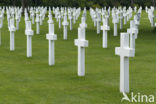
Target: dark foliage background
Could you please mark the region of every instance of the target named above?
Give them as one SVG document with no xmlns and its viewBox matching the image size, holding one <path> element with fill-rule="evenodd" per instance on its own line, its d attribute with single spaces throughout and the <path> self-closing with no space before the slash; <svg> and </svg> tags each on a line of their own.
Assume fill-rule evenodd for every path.
<svg viewBox="0 0 156 104">
<path fill-rule="evenodd" d="M 62 7 L 60 6 L 73 7 L 83 7 L 81 8 L 85 7 L 90 8 L 88 7 L 93 7 L 93 8 L 97 7 L 101 8 L 100 7 L 108 6 L 106 7 L 111 6 L 109 7 L 118 6 L 142 6 L 144 8 L 146 6 L 155 6 L 156 2 L 156 0 L 0 0 L 0 5 L 2 6 L 6 6 L 10 5 L 15 6 L 29 6 L 27 5 L 36 6 L 49 6 L 53 7 L 51 6 L 58 7 L 56 6 Z"/>
</svg>

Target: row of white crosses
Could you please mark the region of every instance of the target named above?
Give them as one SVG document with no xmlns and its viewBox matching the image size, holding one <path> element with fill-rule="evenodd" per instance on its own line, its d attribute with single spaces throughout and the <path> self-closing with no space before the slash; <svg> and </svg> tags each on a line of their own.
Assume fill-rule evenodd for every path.
<svg viewBox="0 0 156 104">
<path fill-rule="evenodd" d="M 101 15 L 99 15 L 100 18 L 101 16 L 102 15 L 102 21 L 103 19 L 102 23 L 103 21 L 103 26 L 101 26 L 101 30 L 103 30 L 103 34 L 102 45 L 103 48 L 107 48 L 108 47 L 107 44 L 107 31 L 110 30 L 109 23 L 110 9 L 109 7 L 107 12 L 106 9 L 107 8 L 102 8 L 102 10 L 96 9 L 97 12 L 95 12 L 91 7 L 90 10 L 90 15 L 94 23 L 94 26 L 97 26 L 97 33 L 99 33 L 99 29 L 98 26 L 100 19 L 97 19 L 98 17 L 98 14 L 101 14 Z M 119 21 L 120 18 L 120 29 L 124 28 L 123 27 L 123 14 L 127 14 L 125 15 L 124 16 L 124 17 L 126 21 L 125 23 L 127 23 L 127 22 L 132 16 L 132 8 L 129 8 L 126 12 L 126 8 L 124 6 L 123 11 L 120 7 L 119 9 L 113 8 L 112 10 L 112 14 L 114 26 L 114 36 L 117 36 L 117 24 Z M 125 13 L 122 12 L 125 11 Z"/>
<path fill-rule="evenodd" d="M 53 12 L 55 15 L 55 17 L 59 24 L 59 28 L 61 28 L 61 19 L 65 18 L 64 17 L 65 11 L 68 16 L 67 20 L 68 18 L 70 21 L 70 30 L 72 30 L 72 23 L 74 23 L 75 25 L 77 18 L 78 20 L 78 18 L 80 14 L 80 10 L 81 12 L 80 8 L 76 9 L 77 8 L 64 8 L 62 7 L 60 8 L 56 7 L 58 8 L 53 8 Z"/>
<path fill-rule="evenodd" d="M 120 47 L 116 47 L 115 50 L 115 54 L 120 56 L 120 92 L 129 92 L 129 57 L 134 57 L 135 55 L 135 40 L 137 36 L 138 32 L 138 28 L 140 20 L 141 14 L 141 7 L 133 18 L 135 19 L 130 22 L 130 27 L 127 31 L 127 33 L 121 33 L 120 38 Z M 85 30 L 87 26 L 86 21 L 86 11 L 84 10 L 81 20 L 81 23 L 78 29 L 78 39 L 75 40 L 75 45 L 78 46 L 78 76 L 85 76 L 85 47 L 88 47 L 88 42 L 86 39 L 85 35 Z M 54 32 L 54 23 L 53 23 L 51 11 L 50 11 L 48 16 L 49 18 L 48 22 L 49 26 L 49 32 L 46 36 L 46 40 L 47 38 L 49 42 L 49 65 L 51 66 L 55 64 L 55 57 L 54 52 L 55 50 L 54 45 L 54 41 L 57 40 L 57 36 Z M 31 22 L 28 15 L 27 10 L 25 10 L 25 18 L 26 28 L 25 33 L 27 37 L 27 57 L 32 57 L 32 41 L 33 31 L 31 28 Z M 100 29 L 103 30 L 103 48 L 107 48 L 107 31 L 110 30 L 109 23 L 109 16 L 110 12 L 107 12 L 102 10 L 103 15 L 102 13 L 103 27 L 102 25 Z M 9 19 L 9 23 L 10 39 L 10 50 L 13 51 L 14 49 L 14 33 L 16 29 L 14 25 L 14 17 L 12 14 L 8 14 L 10 15 Z M 96 18 L 94 18 L 94 16 L 96 13 L 94 10 L 90 9 L 90 13 L 93 20 L 95 19 L 95 20 L 97 24 Z M 67 15 L 66 11 L 64 15 L 64 19 L 63 25 L 66 26 L 65 24 L 67 24 Z M 121 15 L 122 11 L 118 11 L 119 15 L 120 13 L 120 21 L 122 21 L 122 13 Z M 131 12 L 129 12 L 128 15 L 128 20 L 131 16 Z M 2 16 L 0 14 L 0 19 L 4 20 L 3 19 Z M 44 18 L 44 14 L 43 15 L 39 17 L 42 18 Z M 79 15 L 75 16 L 75 19 L 79 17 L 77 16 Z M 1 23 L 0 21 L 0 27 L 2 22 L 3 25 L 3 20 Z M 45 9 L 44 13 L 47 11 Z M 119 16 L 116 17 L 119 19 Z M 39 19 L 40 21 L 41 24 L 41 19 Z M 122 27 L 120 24 L 120 28 Z M 101 18 L 101 13 L 100 16 Z M 126 19 L 127 21 L 127 16 Z"/>
<path fill-rule="evenodd" d="M 124 8 L 117 8 L 119 9 L 115 8 L 112 8 L 112 21 L 114 25 L 114 36 L 117 36 L 118 31 L 117 30 L 117 25 L 119 22 L 120 19 L 120 29 L 124 28 L 123 27 L 123 17 L 124 19 L 124 24 L 126 24 L 128 20 L 132 17 L 132 13 L 133 11 L 131 7 L 129 7 L 126 11 L 126 7 L 122 7 Z M 97 9 L 94 11 L 91 7 L 90 10 L 90 15 L 94 23 L 94 26 L 98 27 L 97 28 L 97 34 L 101 33 L 100 32 L 100 27 L 101 19 L 102 21 L 106 14 L 107 15 L 109 20 L 110 15 L 110 8 L 108 8 L 108 10 L 105 8 L 107 7 L 100 9 L 95 8 Z M 102 15 L 102 20 L 101 18 Z"/>
<path fill-rule="evenodd" d="M 48 16 L 49 18 L 48 25 L 49 23 L 49 32 L 46 36 L 46 39 L 50 40 L 49 41 L 49 64 L 50 66 L 54 65 L 55 61 L 53 60 L 55 60 L 54 57 L 54 40 L 57 40 L 57 37 L 54 33 L 54 26 L 52 18 L 51 11 L 50 11 Z M 25 33 L 27 36 L 27 57 L 32 57 L 32 49 L 31 40 L 33 33 L 33 32 L 31 28 L 31 22 L 29 21 L 29 17 L 26 9 L 25 11 L 25 16 L 26 20 L 25 18 L 26 25 L 26 29 Z M 68 23 L 67 18 L 67 14 L 65 10 L 64 19 L 64 23 L 63 21 L 64 29 L 64 39 L 67 39 L 67 27 Z M 80 27 L 86 26 L 85 25 L 85 18 L 83 18 L 82 23 L 81 22 Z M 77 15 L 78 14 L 75 18 L 76 19 L 78 19 L 79 14 L 80 15 L 78 11 Z M 36 13 L 36 17 L 38 17 L 38 13 Z M 78 9 L 79 11 L 81 10 L 79 9 Z M 38 11 L 37 8 L 36 10 Z M 85 12 L 84 15 L 86 12 L 85 10 Z M 38 23 L 39 25 L 39 20 Z"/>
<path fill-rule="evenodd" d="M 19 30 L 19 23 L 21 18 L 22 8 L 16 7 L 6 7 L 7 15 L 8 25 L 8 29 L 10 24 L 10 19 L 13 18 L 16 20 L 16 30 Z"/>
<path fill-rule="evenodd" d="M 25 22 L 26 26 L 25 33 L 27 37 L 27 55 L 28 59 L 30 57 L 32 57 L 32 37 L 34 33 L 34 32 L 31 27 L 31 23 L 32 24 L 30 20 L 29 21 L 29 16 L 27 12 L 27 9 L 25 9 Z M 43 9 L 44 12 L 42 12 L 43 14 L 39 17 L 41 18 L 39 21 L 38 16 L 39 16 L 38 13 L 38 8 L 36 8 L 37 14 L 36 13 L 37 21 L 36 25 L 37 27 L 37 34 L 39 34 L 39 25 L 43 25 L 42 24 L 42 20 L 44 19 L 44 13 L 46 13 L 46 10 Z M 33 24 L 34 22 L 34 13 L 35 9 L 34 11 L 31 7 L 30 10 L 30 19 L 32 19 Z M 29 8 L 28 9 L 29 11 Z M 39 23 L 40 21 L 40 24 Z"/>
<path fill-rule="evenodd" d="M 43 8 L 45 7 L 38 7 L 34 8 L 30 7 L 32 8 L 28 8 L 28 10 L 30 13 L 30 19 L 32 19 L 32 23 L 33 25 L 36 21 L 36 34 L 40 34 L 40 25 L 44 24 L 43 23 L 44 18 L 45 20 L 45 16 L 47 12 L 47 7 Z M 25 10 L 25 18 L 27 19 L 28 18 L 28 14 L 26 8 Z M 36 15 L 36 20 L 35 18 Z"/>
<path fill-rule="evenodd" d="M 81 21 L 81 23 L 78 29 L 78 39 L 75 39 L 75 45 L 78 46 L 78 76 L 85 76 L 85 47 L 88 47 L 88 41 L 86 39 L 85 29 L 87 26 L 88 25 L 84 22 L 86 21 L 84 16 L 82 16 Z"/>
<path fill-rule="evenodd" d="M 7 11 L 6 15 L 7 14 L 8 28 L 10 32 L 10 51 L 14 51 L 15 49 L 15 31 L 18 30 L 19 30 L 19 23 L 21 18 L 22 8 L 16 7 L 6 7 L 6 13 Z M 16 21 L 16 28 L 15 25 L 15 19 Z M 3 12 L 4 14 L 4 10 L 3 8 Z M 0 22 L 3 22 L 3 18 L 2 21 Z M 2 18 L 4 17 L 3 15 Z"/>
<path fill-rule="evenodd" d="M 53 8 L 53 12 L 55 15 L 55 17 L 59 24 L 59 28 L 61 28 L 61 27 L 63 24 L 63 39 L 66 40 L 67 40 L 68 35 L 67 37 L 67 32 L 68 28 L 67 30 L 68 25 L 70 26 L 70 27 L 70 31 L 71 29 L 72 31 L 73 23 L 75 24 L 77 19 L 78 19 L 78 18 L 80 14 L 81 10 L 79 7 L 78 9 L 74 8 L 70 8 L 66 9 L 68 8 L 62 8 L 61 6 L 60 10 L 57 6 L 57 8 Z M 69 25 L 68 19 L 69 19 L 70 23 L 71 24 Z M 49 11 L 51 11 L 51 8 L 49 8 Z M 63 17 L 63 22 L 61 20 Z M 61 21 L 62 23 L 62 24 L 61 26 Z"/>
<path fill-rule="evenodd" d="M 97 34 L 100 34 L 101 26 L 100 27 L 101 23 L 101 20 L 103 22 L 103 20 L 107 14 L 108 18 L 109 20 L 109 13 L 110 15 L 109 10 L 110 10 L 109 8 L 107 13 L 106 8 L 98 9 L 97 7 L 95 11 L 91 8 L 90 9 L 90 15 L 92 19 L 92 20 L 94 23 L 94 27 L 97 27 Z M 101 19 L 101 17 L 102 17 L 102 18 Z M 104 24 L 105 23 L 103 23 L 103 24 Z"/>
<path fill-rule="evenodd" d="M 80 76 L 84 76 L 85 74 L 85 48 L 83 48 L 88 46 L 88 41 L 85 40 L 85 29 L 87 26 L 86 22 L 85 24 L 86 18 L 86 10 L 84 10 L 83 13 L 83 17 L 82 17 L 80 26 L 78 30 L 78 40 L 75 40 L 75 45 L 78 45 L 78 75 Z M 57 36 L 54 33 L 54 26 L 52 18 L 52 16 L 49 12 L 49 22 L 48 20 L 49 28 L 49 33 L 45 36 L 47 37 L 45 38 L 49 40 L 49 66 L 54 65 L 55 61 L 54 56 L 54 40 L 57 40 Z M 25 34 L 27 37 L 27 58 L 32 57 L 32 37 L 34 33 L 31 27 L 31 21 L 29 20 L 29 16 L 26 8 L 25 11 L 25 23 L 26 25 Z M 8 25 L 10 33 L 10 50 L 13 51 L 15 50 L 15 43 L 14 32 L 19 28 L 16 28 L 14 22 L 15 18 L 14 13 L 12 15 L 10 10 L 8 10 L 8 15 L 9 17 L 8 22 L 9 20 Z M 80 14 L 80 9 L 78 9 L 77 14 L 75 16 L 75 20 L 77 20 Z M 67 15 L 65 11 L 64 20 L 65 22 L 62 23 L 66 25 L 64 26 L 66 26 Z M 20 20 L 19 16 L 20 17 L 22 15 L 17 13 L 16 15 L 18 15 L 18 20 Z M 1 24 L 0 26 L 2 26 L 2 21 L 1 19 Z"/>
<path fill-rule="evenodd" d="M 129 92 L 129 57 L 134 57 L 135 55 L 135 40 L 136 36 L 138 33 L 138 28 L 140 17 L 140 10 L 134 17 L 134 21 L 133 19 L 130 23 L 130 27 L 127 31 L 127 33 L 121 33 L 120 38 L 120 47 L 116 47 L 115 50 L 115 54 L 120 56 L 120 92 Z M 85 24 L 86 18 L 86 12 L 84 12 L 82 17 L 81 19 L 81 23 L 78 29 L 78 39 L 75 40 L 75 45 L 78 46 L 78 76 L 85 76 L 85 47 L 88 47 L 88 42 L 85 38 L 85 30 L 87 26 L 86 22 Z M 47 38 L 49 42 L 49 65 L 51 66 L 55 64 L 54 45 L 54 41 L 57 40 L 57 37 L 54 32 L 54 27 L 51 11 L 49 14 L 49 22 L 48 20 L 49 28 L 49 32 L 46 36 L 46 40 Z M 26 28 L 25 33 L 27 37 L 27 57 L 32 57 L 32 39 L 33 31 L 31 28 L 31 21 L 29 21 L 29 17 L 28 16 L 27 11 L 25 11 L 25 16 Z M 103 30 L 103 48 L 107 48 L 107 31 L 110 29 L 108 21 L 109 21 L 109 15 L 103 15 L 103 26 L 101 26 L 101 30 Z M 14 25 L 14 17 L 12 17 L 8 20 L 10 20 L 9 24 L 10 38 L 10 50 L 13 51 L 14 49 L 14 33 L 16 29 Z M 65 14 L 64 17 L 64 21 L 68 20 L 67 19 L 67 14 Z"/>
<path fill-rule="evenodd" d="M 120 55 L 121 59 L 120 57 L 120 91 L 123 92 L 129 92 L 129 57 L 134 57 L 135 53 L 135 39 L 137 38 L 138 32 L 138 27 L 140 22 L 141 8 L 137 11 L 139 12 L 134 16 L 134 21 L 133 19 L 130 23 L 130 27 L 127 31 L 127 33 L 121 33 L 121 46 L 116 48 L 115 51 L 116 55 Z M 124 18 L 124 24 L 126 24 L 128 20 L 132 17 L 132 8 L 129 8 L 126 12 L 126 10 L 124 7 L 122 11 L 121 9 L 117 10 L 115 9 L 111 11 L 113 12 L 112 14 L 114 26 L 114 35 L 117 36 L 117 24 L 119 21 L 120 18 L 120 29 L 124 28 L 123 27 L 123 16 Z M 109 26 L 108 22 L 109 16 L 103 14 L 106 14 L 107 13 L 102 14 L 102 17 L 106 17 L 104 18 L 103 19 L 103 26 L 101 26 L 101 30 L 103 30 L 103 48 L 107 48 L 107 31 L 110 29 Z M 90 14 L 92 19 L 94 23 L 94 26 L 96 26 L 95 22 L 96 20 L 96 12 L 92 9 L 90 9 Z"/>
<path fill-rule="evenodd" d="M 127 11 L 125 7 L 123 9 L 121 8 L 118 9 L 114 8 L 112 10 L 112 19 L 113 17 L 112 21 L 114 25 L 114 36 L 117 36 L 118 32 L 117 29 L 118 31 L 117 26 L 118 22 L 119 24 L 119 19 L 120 21 L 120 29 L 124 28 L 123 27 L 123 17 L 124 19 L 124 24 L 127 24 L 127 20 L 128 22 L 129 20 L 132 16 L 132 13 L 133 11 L 131 7 L 127 8 L 129 9 Z"/>
</svg>

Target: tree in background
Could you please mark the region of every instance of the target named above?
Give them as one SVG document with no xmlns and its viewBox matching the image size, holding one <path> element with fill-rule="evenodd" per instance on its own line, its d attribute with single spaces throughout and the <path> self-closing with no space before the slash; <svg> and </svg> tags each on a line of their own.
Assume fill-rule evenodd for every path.
<svg viewBox="0 0 156 104">
<path fill-rule="evenodd" d="M 22 8 L 24 8 L 28 6 L 28 5 L 31 6 L 44 6 L 59 7 L 63 6 L 70 7 L 79 7 L 84 8 L 82 7 L 87 7 L 88 10 L 91 7 L 95 8 L 97 7 L 101 8 L 99 7 L 105 7 L 103 6 L 110 7 L 108 6 L 112 7 L 117 6 L 115 7 L 120 6 L 126 6 L 126 7 L 130 6 L 134 7 L 132 6 L 142 6 L 144 8 L 146 6 L 152 6 L 150 5 L 156 6 L 156 0 L 0 0 L 0 5 L 3 6 L 22 6 Z"/>
<path fill-rule="evenodd" d="M 133 8 L 134 4 L 134 1 L 132 0 L 131 1 L 131 5 Z"/>
<path fill-rule="evenodd" d="M 156 1 L 154 0 L 152 0 L 152 3 L 155 8 L 155 5 Z"/>
</svg>

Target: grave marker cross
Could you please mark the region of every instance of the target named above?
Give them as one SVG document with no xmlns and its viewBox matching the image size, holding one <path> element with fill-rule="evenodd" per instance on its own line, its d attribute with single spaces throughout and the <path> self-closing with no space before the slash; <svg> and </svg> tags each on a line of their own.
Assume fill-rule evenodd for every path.
<svg viewBox="0 0 156 104">
<path fill-rule="evenodd" d="M 115 54 L 120 56 L 120 92 L 129 92 L 129 57 L 134 57 L 135 50 L 129 47 L 129 34 L 127 33 L 121 33 L 120 38 L 120 47 L 116 47 L 115 50 Z"/>
</svg>

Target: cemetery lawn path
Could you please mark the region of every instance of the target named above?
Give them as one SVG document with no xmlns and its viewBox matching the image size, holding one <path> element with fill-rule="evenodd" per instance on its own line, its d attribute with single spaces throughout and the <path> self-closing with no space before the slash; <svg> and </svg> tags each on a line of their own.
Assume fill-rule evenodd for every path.
<svg viewBox="0 0 156 104">
<path fill-rule="evenodd" d="M 73 27 L 73 31 L 70 31 L 68 26 L 68 40 L 63 40 L 63 26 L 60 30 L 58 27 L 58 23 L 55 20 L 55 32 L 59 38 L 55 43 L 55 66 L 48 66 L 48 40 L 46 40 L 46 35 L 48 32 L 48 26 L 47 22 L 48 18 L 46 17 L 42 26 L 40 26 L 40 35 L 33 34 L 32 43 L 32 52 L 33 58 L 26 58 L 26 37 L 24 33 L 25 26 L 23 17 L 20 23 L 20 30 L 15 32 L 15 51 L 10 53 L 9 48 L 9 32 L 7 26 L 7 20 L 5 16 L 4 22 L 4 26 L 2 29 L 2 46 L 0 46 L 0 104 L 121 104 L 121 102 L 122 95 L 119 91 L 119 81 L 120 61 L 120 57 L 115 55 L 115 47 L 120 46 L 120 41 L 119 32 L 126 32 L 126 30 L 129 26 L 129 21 L 122 30 L 118 30 L 118 36 L 116 37 L 113 36 L 113 25 L 111 21 L 111 31 L 108 32 L 108 48 L 103 50 L 102 45 L 102 31 L 98 36 L 96 33 L 96 28 L 94 27 L 88 10 L 87 15 L 87 21 L 86 39 L 89 40 L 89 46 L 86 50 L 86 77 L 77 77 L 77 48 L 74 44 L 74 41 L 77 37 L 77 29 L 80 22 L 80 18 Z M 152 29 L 146 13 L 143 10 L 142 14 L 140 26 L 138 39 L 136 41 L 136 55 L 134 58 L 130 58 L 130 90 L 135 94 L 139 93 L 148 95 L 152 94 L 156 96 L 156 91 L 155 93 L 156 85 L 156 30 Z M 125 100 L 122 104 L 129 104 Z M 34 23 L 33 30 L 35 30 L 35 25 Z"/>
</svg>

